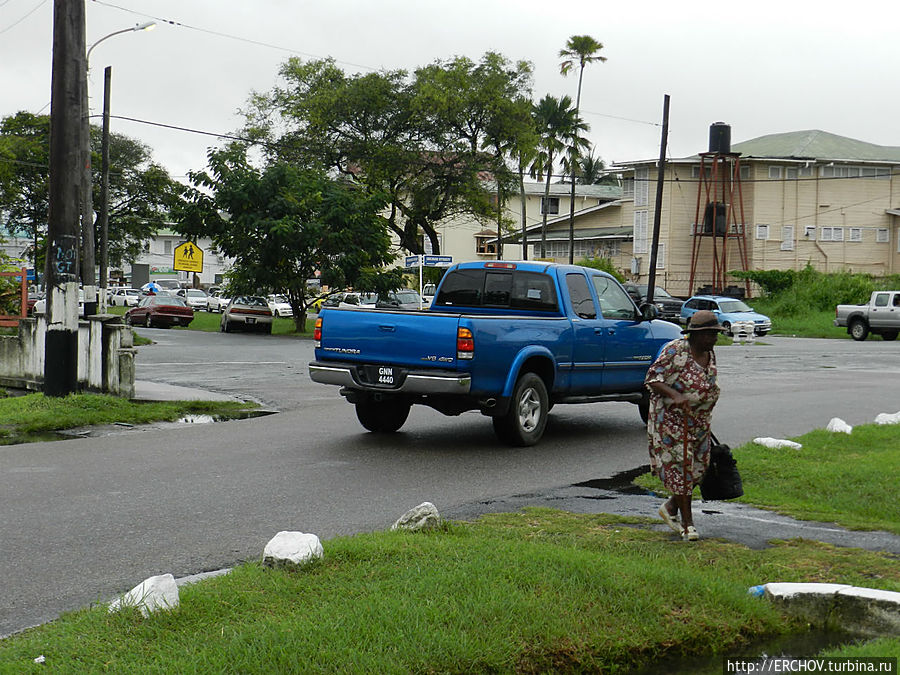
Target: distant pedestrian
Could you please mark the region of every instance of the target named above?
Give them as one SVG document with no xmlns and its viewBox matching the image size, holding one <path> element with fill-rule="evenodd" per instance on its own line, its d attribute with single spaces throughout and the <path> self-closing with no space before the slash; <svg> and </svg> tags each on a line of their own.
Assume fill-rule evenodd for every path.
<svg viewBox="0 0 900 675">
<path fill-rule="evenodd" d="M 697 540 L 699 536 L 693 522 L 691 507 L 693 489 L 702 479 L 709 465 L 711 413 L 719 397 L 716 362 L 713 349 L 719 335 L 724 329 L 713 312 L 702 310 L 693 314 L 683 332 L 686 336 L 665 345 L 656 361 L 649 368 L 645 382 L 650 391 L 650 410 L 647 428 L 648 432 L 651 472 L 660 479 L 673 496 L 660 507 L 659 514 L 670 528 L 677 532 L 687 541 Z"/>
</svg>

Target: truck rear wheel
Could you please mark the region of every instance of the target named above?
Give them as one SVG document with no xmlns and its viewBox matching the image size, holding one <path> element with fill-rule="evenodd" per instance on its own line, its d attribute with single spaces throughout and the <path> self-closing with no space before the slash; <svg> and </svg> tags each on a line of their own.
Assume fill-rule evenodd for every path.
<svg viewBox="0 0 900 675">
<path fill-rule="evenodd" d="M 886 341 L 893 341 L 897 339 L 898 335 L 898 331 L 886 331 L 881 334 L 882 339 Z"/>
<path fill-rule="evenodd" d="M 649 393 L 645 390 L 640 401 L 637 405 L 639 410 L 640 417 L 645 426 L 648 422 L 650 405 Z"/>
<path fill-rule="evenodd" d="M 857 341 L 864 341 L 867 337 L 869 333 L 869 329 L 865 322 L 859 319 L 855 319 L 850 324 L 849 331 L 852 338 Z"/>
<path fill-rule="evenodd" d="M 492 418 L 495 432 L 501 441 L 517 446 L 533 446 L 539 441 L 545 430 L 549 411 L 549 399 L 545 385 L 542 379 L 534 373 L 525 373 L 519 378 L 514 389 L 508 412 L 504 415 Z"/>
<path fill-rule="evenodd" d="M 355 403 L 357 417 L 362 426 L 371 432 L 392 433 L 398 431 L 403 425 L 407 419 L 410 411 L 410 403 L 401 400 L 391 399 L 378 401 L 368 398 Z"/>
</svg>

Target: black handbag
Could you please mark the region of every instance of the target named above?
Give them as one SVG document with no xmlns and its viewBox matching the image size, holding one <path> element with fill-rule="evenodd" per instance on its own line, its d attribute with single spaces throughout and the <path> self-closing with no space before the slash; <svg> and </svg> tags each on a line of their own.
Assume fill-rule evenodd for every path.
<svg viewBox="0 0 900 675">
<path fill-rule="evenodd" d="M 711 442 L 709 467 L 700 484 L 700 491 L 703 500 L 725 500 L 737 498 L 743 495 L 742 479 L 737 468 L 737 461 L 733 456 L 729 446 L 720 443 L 714 435 L 710 433 Z"/>
</svg>

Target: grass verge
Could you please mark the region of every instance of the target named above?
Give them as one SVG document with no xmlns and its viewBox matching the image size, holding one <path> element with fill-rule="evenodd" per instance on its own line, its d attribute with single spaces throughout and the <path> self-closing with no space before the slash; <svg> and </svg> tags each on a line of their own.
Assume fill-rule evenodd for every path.
<svg viewBox="0 0 900 675">
<path fill-rule="evenodd" d="M 900 464 L 900 425 L 859 425 L 849 434 L 816 430 L 792 439 L 804 446 L 798 450 L 768 448 L 751 442 L 733 450 L 742 477 L 745 495 L 738 500 L 800 519 L 830 522 L 852 529 L 884 530 L 900 535 L 900 502 L 897 498 L 897 468 Z M 653 491 L 665 492 L 661 481 L 647 473 L 634 482 Z"/>
<path fill-rule="evenodd" d="M 765 581 L 839 581 L 900 591 L 900 569 L 889 556 L 801 541 L 782 543 L 761 552 L 721 541 L 705 540 L 697 546 L 673 541 L 669 534 L 639 527 L 648 520 L 531 509 L 524 512 L 486 516 L 473 523 L 451 523 L 432 533 L 380 532 L 327 541 L 325 560 L 298 571 L 268 570 L 254 563 L 241 566 L 231 574 L 181 589 L 181 607 L 143 620 L 135 611 L 109 615 L 103 606 L 67 614 L 59 620 L 0 642 L 0 672 L 229 672 L 252 673 L 293 672 L 353 673 L 464 672 L 621 672 L 668 655 L 731 653 L 755 638 L 803 629 L 768 603 L 747 594 L 747 587 Z M 47 660 L 42 667 L 32 662 L 39 654 Z"/>
<path fill-rule="evenodd" d="M 195 310 L 193 322 L 187 327 L 178 327 L 173 330 L 191 330 L 207 332 L 216 332 L 220 331 L 221 314 L 208 312 L 203 310 Z M 292 318 L 279 318 L 274 318 L 273 327 L 273 334 L 284 335 L 291 335 L 302 338 L 311 338 L 315 322 L 314 318 L 307 317 L 307 333 L 297 332 L 295 323 Z M 124 315 L 128 308 L 124 307 L 108 307 L 108 314 Z"/>
<path fill-rule="evenodd" d="M 64 397 L 49 397 L 39 393 L 20 396 L 0 398 L 0 438 L 20 434 L 61 430 L 79 427 L 119 423 L 138 424 L 175 420 L 187 414 L 202 414 L 226 416 L 256 407 L 254 403 L 223 401 L 191 401 L 137 402 L 114 396 L 95 394 L 74 394 Z"/>
</svg>

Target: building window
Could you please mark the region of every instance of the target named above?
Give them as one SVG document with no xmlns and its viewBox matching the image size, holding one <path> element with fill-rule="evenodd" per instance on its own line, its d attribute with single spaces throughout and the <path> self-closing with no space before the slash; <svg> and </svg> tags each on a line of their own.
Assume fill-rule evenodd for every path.
<svg viewBox="0 0 900 675">
<path fill-rule="evenodd" d="M 768 169 L 768 175 L 769 179 L 782 179 L 782 167 L 778 166 L 770 166 Z"/>
<path fill-rule="evenodd" d="M 791 225 L 782 226 L 782 239 L 781 250 L 786 251 L 794 250 L 794 227 Z"/>
<path fill-rule="evenodd" d="M 878 228 L 876 232 L 876 243 L 889 243 L 889 230 L 886 228 Z"/>
<path fill-rule="evenodd" d="M 798 177 L 798 168 L 794 167 L 786 167 L 785 170 L 785 178 L 789 180 L 796 180 Z"/>
<path fill-rule="evenodd" d="M 822 227 L 820 233 L 820 241 L 828 241 L 839 242 L 844 240 L 843 227 Z"/>
<path fill-rule="evenodd" d="M 170 240 L 164 240 L 163 243 L 164 251 L 163 251 L 165 255 L 172 254 L 173 249 L 172 244 L 173 242 Z"/>
<path fill-rule="evenodd" d="M 750 167 L 748 163 L 741 165 L 739 173 L 741 180 L 750 180 Z"/>
<path fill-rule="evenodd" d="M 634 206 L 645 206 L 649 205 L 649 168 L 641 168 L 635 170 L 635 189 Z"/>
<path fill-rule="evenodd" d="M 476 236 L 476 253 L 481 254 L 496 254 L 496 245 L 492 240 L 489 244 L 489 239 L 493 239 L 496 237 L 480 236 Z"/>
<path fill-rule="evenodd" d="M 634 197 L 634 176 L 629 177 L 625 177 L 623 181 L 623 197 Z"/>
<path fill-rule="evenodd" d="M 768 240 L 769 236 L 769 224 L 757 224 L 756 229 L 756 240 Z"/>
<path fill-rule="evenodd" d="M 649 238 L 648 225 L 648 210 L 634 211 L 633 247 L 634 254 L 649 252 L 649 246 L 648 242 Z"/>
<path fill-rule="evenodd" d="M 812 177 L 813 173 L 813 166 L 805 166 L 798 169 L 798 173 L 799 177 L 803 178 L 808 177 Z"/>
<path fill-rule="evenodd" d="M 541 214 L 559 214 L 559 197 L 542 197 L 541 202 Z"/>
<path fill-rule="evenodd" d="M 656 269 L 665 269 L 665 255 L 666 251 L 664 242 L 658 242 L 657 254 Z"/>
<path fill-rule="evenodd" d="M 862 242 L 862 228 L 856 227 L 850 227 L 849 230 L 849 234 L 848 241 L 853 242 Z"/>
</svg>

